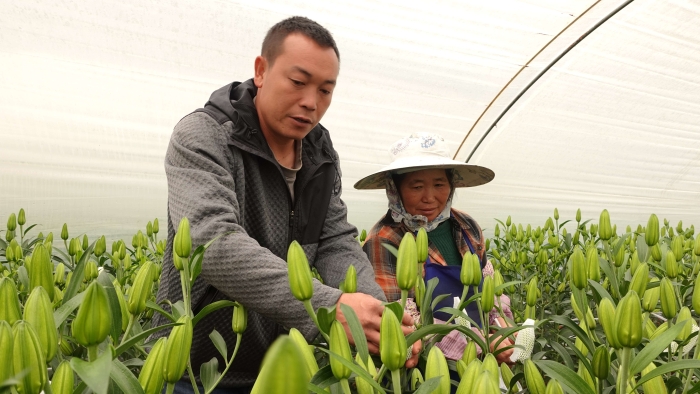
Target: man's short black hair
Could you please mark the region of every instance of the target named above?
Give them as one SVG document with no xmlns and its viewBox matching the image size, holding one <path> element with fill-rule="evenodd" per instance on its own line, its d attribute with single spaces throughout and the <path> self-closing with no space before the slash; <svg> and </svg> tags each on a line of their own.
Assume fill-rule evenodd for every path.
<svg viewBox="0 0 700 394">
<path fill-rule="evenodd" d="M 284 40 L 289 35 L 295 33 L 300 33 L 310 38 L 320 46 L 324 48 L 332 48 L 340 61 L 339 52 L 335 42 L 330 32 L 318 23 L 305 17 L 298 16 L 294 16 L 281 21 L 271 27 L 267 33 L 262 45 L 261 55 L 266 58 L 269 63 L 273 64 L 277 56 L 281 53 Z"/>
</svg>

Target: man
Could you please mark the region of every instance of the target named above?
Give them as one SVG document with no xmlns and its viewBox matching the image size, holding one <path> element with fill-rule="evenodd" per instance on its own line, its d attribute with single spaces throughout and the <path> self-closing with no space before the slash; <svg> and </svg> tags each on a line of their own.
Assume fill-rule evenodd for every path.
<svg viewBox="0 0 700 394">
<path fill-rule="evenodd" d="M 255 78 L 242 83 L 235 82 L 214 92 L 204 108 L 184 117 L 175 127 L 166 156 L 165 164 L 169 193 L 168 245 L 158 299 L 181 300 L 179 273 L 172 265 L 172 245 L 174 230 L 183 216 L 190 220 L 193 245 L 201 245 L 220 235 L 232 232 L 213 243 L 204 256 L 202 273 L 192 289 L 192 300 L 194 312 L 219 299 L 237 300 L 248 308 L 248 327 L 233 365 L 219 387 L 249 390 L 257 376 L 264 353 L 276 337 L 295 326 L 309 341 L 319 333 L 301 303 L 292 297 L 287 280 L 286 250 L 293 239 L 303 246 L 311 265 L 317 269 L 326 284 L 314 280 L 314 295 L 311 301 L 314 308 L 346 304 L 353 308 L 363 325 L 371 351 L 378 352 L 379 330 L 384 294 L 374 280 L 372 268 L 355 238 L 356 229 L 347 222 L 345 205 L 340 198 L 341 186 L 338 158 L 327 130 L 318 123 L 330 105 L 339 72 L 339 52 L 330 33 L 315 22 L 303 17 L 292 17 L 272 26 L 263 43 L 262 54 L 254 60 Z M 194 371 L 218 354 L 207 335 L 215 328 L 226 340 L 232 349 L 236 339 L 231 330 L 231 309 L 210 314 L 196 325 L 191 356 Z M 350 264 L 357 270 L 358 293 L 342 294 L 337 288 Z M 411 331 L 412 319 L 406 314 L 403 321 L 406 334 Z M 338 308 L 338 319 L 349 333 L 346 321 Z M 417 345 L 408 367 L 417 363 Z"/>
</svg>

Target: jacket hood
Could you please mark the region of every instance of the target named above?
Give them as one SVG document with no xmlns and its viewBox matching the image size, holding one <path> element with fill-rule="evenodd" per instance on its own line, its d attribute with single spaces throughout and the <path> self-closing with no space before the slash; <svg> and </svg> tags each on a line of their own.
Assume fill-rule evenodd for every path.
<svg viewBox="0 0 700 394">
<path fill-rule="evenodd" d="M 202 110 L 216 120 L 220 125 L 229 121 L 233 122 L 232 133 L 228 136 L 229 143 L 236 145 L 243 144 L 249 148 L 264 152 L 272 156 L 270 149 L 260 129 L 259 121 L 254 103 L 254 98 L 257 93 L 257 89 L 252 78 L 244 82 L 233 82 L 213 92 Z M 328 132 L 322 125 L 317 124 L 303 140 L 303 149 L 312 161 L 320 160 L 322 155 L 333 160 L 333 150 Z"/>
</svg>

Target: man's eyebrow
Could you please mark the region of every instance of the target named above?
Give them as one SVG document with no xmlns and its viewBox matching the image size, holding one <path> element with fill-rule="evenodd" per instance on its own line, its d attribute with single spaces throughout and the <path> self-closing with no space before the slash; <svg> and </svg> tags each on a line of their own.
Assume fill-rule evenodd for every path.
<svg viewBox="0 0 700 394">
<path fill-rule="evenodd" d="M 307 77 L 312 77 L 312 74 L 306 70 L 298 66 L 292 66 L 293 70 L 297 71 L 303 74 Z M 323 84 L 329 84 L 334 85 L 336 84 L 336 80 L 327 80 L 323 82 L 325 83 Z"/>
</svg>

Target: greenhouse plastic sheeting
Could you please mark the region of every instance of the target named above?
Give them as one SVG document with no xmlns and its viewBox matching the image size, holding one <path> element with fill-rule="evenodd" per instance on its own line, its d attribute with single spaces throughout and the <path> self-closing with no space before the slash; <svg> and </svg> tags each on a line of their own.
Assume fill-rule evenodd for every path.
<svg viewBox="0 0 700 394">
<path fill-rule="evenodd" d="M 387 147 L 394 141 L 416 130 L 443 134 L 458 159 L 492 168 L 497 176 L 488 186 L 458 190 L 454 206 L 470 213 L 487 229 L 510 214 L 516 222 L 542 224 L 556 206 L 564 219 L 573 217 L 577 208 L 594 221 L 605 207 L 617 225 L 644 223 L 652 211 L 672 221 L 700 224 L 700 5 L 697 1 L 582 1 L 552 0 L 392 2 L 386 1 L 108 1 L 0 1 L 0 217 L 25 207 L 29 223 L 39 223 L 40 231 L 55 231 L 68 221 L 72 236 L 82 234 L 128 237 L 156 216 L 164 223 L 167 210 L 167 184 L 162 163 L 172 129 L 180 118 L 204 104 L 212 91 L 230 82 L 252 77 L 253 62 L 268 27 L 291 14 L 311 17 L 332 31 L 341 52 L 341 72 L 333 103 L 322 122 L 329 129 L 340 157 L 350 222 L 367 229 L 387 210 L 383 191 L 355 191 L 352 184 L 388 163 Z M 543 70 L 547 70 L 529 89 L 525 89 Z M 558 62 L 553 61 L 577 42 Z"/>
</svg>

